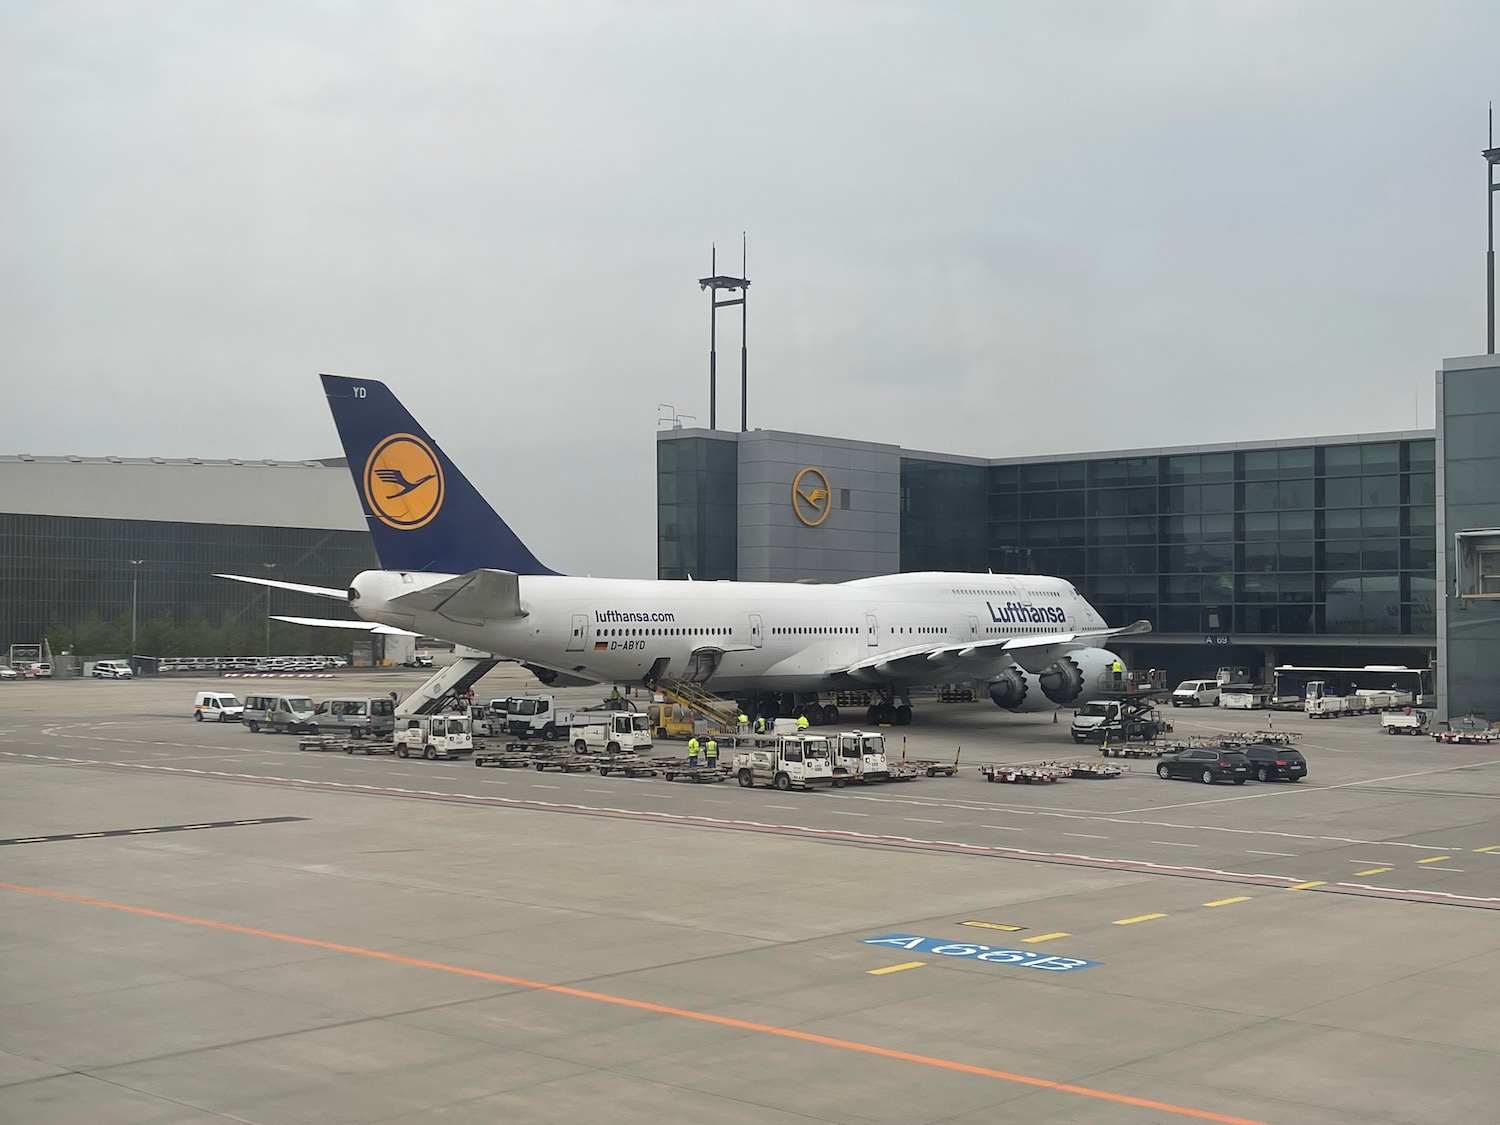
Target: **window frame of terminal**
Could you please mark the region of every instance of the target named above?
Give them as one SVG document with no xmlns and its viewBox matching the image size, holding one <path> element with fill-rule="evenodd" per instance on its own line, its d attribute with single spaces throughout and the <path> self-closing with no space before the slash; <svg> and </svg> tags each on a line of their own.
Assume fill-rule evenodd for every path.
<svg viewBox="0 0 1500 1125">
<path fill-rule="evenodd" d="M 1500 528 L 1462 530 L 1454 533 L 1456 570 L 1455 577 L 1456 596 L 1464 600 L 1500 600 Z"/>
</svg>

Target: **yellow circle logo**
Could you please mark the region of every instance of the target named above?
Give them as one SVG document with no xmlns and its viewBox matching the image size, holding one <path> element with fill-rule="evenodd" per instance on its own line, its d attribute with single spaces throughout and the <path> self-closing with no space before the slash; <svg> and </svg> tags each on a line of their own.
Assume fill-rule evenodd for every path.
<svg viewBox="0 0 1500 1125">
<path fill-rule="evenodd" d="M 441 509 L 445 492 L 443 472 L 436 454 L 424 440 L 409 434 L 394 434 L 378 443 L 368 458 L 363 475 L 363 493 L 370 511 L 386 525 L 401 530 L 413 530 L 424 526 L 434 518 Z"/>
<path fill-rule="evenodd" d="M 831 493 L 827 478 L 821 470 L 811 467 L 805 467 L 797 474 L 792 485 L 792 499 L 794 511 L 800 522 L 809 527 L 817 527 L 827 519 L 831 510 Z"/>
</svg>

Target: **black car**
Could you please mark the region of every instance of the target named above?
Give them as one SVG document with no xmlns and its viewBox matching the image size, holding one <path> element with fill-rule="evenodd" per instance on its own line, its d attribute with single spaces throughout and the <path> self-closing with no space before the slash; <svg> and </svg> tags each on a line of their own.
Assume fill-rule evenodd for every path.
<svg viewBox="0 0 1500 1125">
<path fill-rule="evenodd" d="M 1300 781 L 1307 773 L 1307 761 L 1300 751 L 1291 748 L 1271 745 L 1259 745 L 1246 748 L 1245 755 L 1249 760 L 1253 775 L 1262 782 L 1282 778 L 1293 781 Z"/>
<path fill-rule="evenodd" d="M 1251 774 L 1251 765 L 1246 755 L 1238 751 L 1207 749 L 1188 749 L 1163 758 L 1157 767 L 1157 774 L 1163 779 L 1179 778 L 1198 780 L 1208 784 L 1221 780 L 1229 780 L 1238 785 L 1246 783 Z"/>
</svg>

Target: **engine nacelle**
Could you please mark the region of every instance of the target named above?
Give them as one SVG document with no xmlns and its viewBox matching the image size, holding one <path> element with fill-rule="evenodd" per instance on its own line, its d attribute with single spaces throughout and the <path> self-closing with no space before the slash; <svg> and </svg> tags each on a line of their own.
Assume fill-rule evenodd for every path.
<svg viewBox="0 0 1500 1125">
<path fill-rule="evenodd" d="M 1045 697 L 1057 705 L 1068 705 L 1086 700 L 1093 695 L 1100 678 L 1107 673 L 1119 658 L 1109 650 L 1088 648 L 1069 652 L 1039 674 L 1036 678 Z"/>
<path fill-rule="evenodd" d="M 1042 692 L 1038 683 L 1038 677 L 1013 665 L 988 684 L 988 692 L 992 700 L 997 706 L 1013 712 L 1042 711 L 1051 710 L 1054 706 Z"/>
</svg>

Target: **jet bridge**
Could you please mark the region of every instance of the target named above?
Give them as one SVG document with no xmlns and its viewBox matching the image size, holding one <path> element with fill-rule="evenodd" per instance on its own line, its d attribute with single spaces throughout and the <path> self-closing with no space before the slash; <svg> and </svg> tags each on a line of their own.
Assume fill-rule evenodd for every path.
<svg viewBox="0 0 1500 1125">
<path fill-rule="evenodd" d="M 423 684 L 397 705 L 395 712 L 399 718 L 433 714 L 454 709 L 460 702 L 467 708 L 469 690 L 502 660 L 489 654 L 462 657 L 440 669 Z"/>
</svg>

